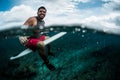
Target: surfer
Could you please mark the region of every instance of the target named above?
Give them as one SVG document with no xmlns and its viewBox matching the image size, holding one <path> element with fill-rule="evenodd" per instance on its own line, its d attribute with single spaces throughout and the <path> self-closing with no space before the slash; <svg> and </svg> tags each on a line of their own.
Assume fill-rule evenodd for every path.
<svg viewBox="0 0 120 80">
<path fill-rule="evenodd" d="M 37 16 L 31 17 L 27 20 L 26 21 L 24 24 L 24 27 L 29 28 L 34 28 L 32 29 L 33 35 L 29 37 L 27 36 L 23 36 L 19 37 L 19 39 L 21 43 L 22 44 L 27 47 L 33 50 L 34 51 L 36 51 L 36 49 L 39 53 L 40 57 L 41 57 L 49 70 L 55 70 L 55 66 L 52 65 L 49 61 L 47 57 L 47 56 L 44 43 L 42 42 L 47 39 L 48 39 L 48 36 L 42 35 L 41 34 L 41 30 L 45 29 L 44 28 L 45 23 L 44 20 L 43 20 L 46 15 L 47 10 L 46 9 L 44 6 L 40 6 L 42 7 L 39 7 L 37 12 Z M 48 44 L 48 55 L 53 55 L 50 51 L 50 47 Z"/>
</svg>

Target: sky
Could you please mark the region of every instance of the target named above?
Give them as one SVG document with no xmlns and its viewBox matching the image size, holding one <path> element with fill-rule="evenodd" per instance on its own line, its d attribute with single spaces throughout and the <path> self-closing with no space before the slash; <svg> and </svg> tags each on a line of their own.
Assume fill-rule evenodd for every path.
<svg viewBox="0 0 120 80">
<path fill-rule="evenodd" d="M 13 27 L 17 27 L 23 24 L 29 17 L 36 16 L 37 10 L 40 6 L 45 6 L 47 9 L 47 14 L 45 18 L 45 20 L 46 26 L 55 25 L 67 25 L 78 24 L 82 24 L 83 27 L 93 28 L 94 29 L 103 31 L 108 33 L 119 34 L 120 34 L 120 0 L 1 0 L 0 5 L 0 31 L 7 29 L 9 29 Z"/>
</svg>

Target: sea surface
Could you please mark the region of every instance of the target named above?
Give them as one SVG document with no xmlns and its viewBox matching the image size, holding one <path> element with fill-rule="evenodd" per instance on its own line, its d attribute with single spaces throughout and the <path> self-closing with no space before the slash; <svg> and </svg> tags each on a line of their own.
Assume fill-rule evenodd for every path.
<svg viewBox="0 0 120 80">
<path fill-rule="evenodd" d="M 67 32 L 67 34 L 60 38 L 50 44 L 51 46 L 51 50 L 54 54 L 54 56 L 48 56 L 49 59 L 52 64 L 55 65 L 56 69 L 55 71 L 49 71 L 45 65 L 43 65 L 43 61 L 40 56 L 39 56 L 37 51 L 24 56 L 18 59 L 14 60 L 9 60 L 10 57 L 13 56 L 17 55 L 22 51 L 26 49 L 26 47 L 20 44 L 18 38 L 20 36 L 28 35 L 32 34 L 28 32 L 15 29 L 0 32 L 0 80 L 120 80 L 120 76 L 119 78 L 120 72 L 120 35 L 112 34 L 92 29 L 85 28 L 77 25 L 78 26 L 52 26 L 47 28 L 43 34 L 50 36 L 52 36 L 60 32 Z"/>
</svg>

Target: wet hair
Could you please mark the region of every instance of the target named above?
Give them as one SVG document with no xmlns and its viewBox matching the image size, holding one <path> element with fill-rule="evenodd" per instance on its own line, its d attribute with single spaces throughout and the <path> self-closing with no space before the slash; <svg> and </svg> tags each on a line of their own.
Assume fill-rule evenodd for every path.
<svg viewBox="0 0 120 80">
<path fill-rule="evenodd" d="M 45 9 L 45 11 L 47 11 L 45 7 L 43 6 L 42 6 L 38 8 L 38 12 L 40 9 Z"/>
</svg>

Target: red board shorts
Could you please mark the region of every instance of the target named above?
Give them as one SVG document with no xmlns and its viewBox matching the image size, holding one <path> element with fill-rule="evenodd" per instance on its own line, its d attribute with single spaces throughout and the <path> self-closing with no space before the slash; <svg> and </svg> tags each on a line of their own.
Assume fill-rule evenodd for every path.
<svg viewBox="0 0 120 80">
<path fill-rule="evenodd" d="M 45 36 L 43 35 L 38 38 L 33 38 L 31 37 L 29 38 L 27 43 L 26 46 L 34 51 L 35 51 L 37 47 L 36 46 L 39 41 L 44 41 L 45 40 Z"/>
</svg>

